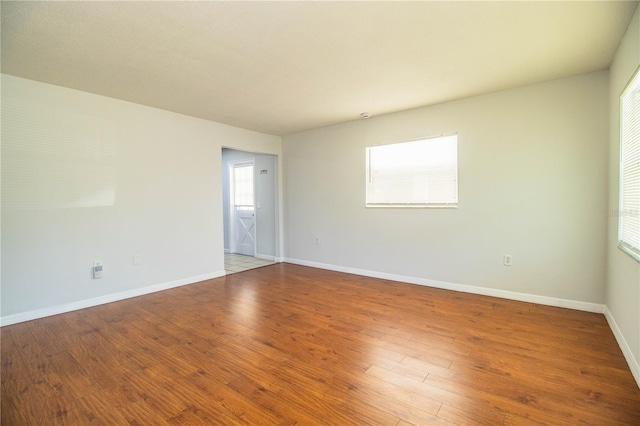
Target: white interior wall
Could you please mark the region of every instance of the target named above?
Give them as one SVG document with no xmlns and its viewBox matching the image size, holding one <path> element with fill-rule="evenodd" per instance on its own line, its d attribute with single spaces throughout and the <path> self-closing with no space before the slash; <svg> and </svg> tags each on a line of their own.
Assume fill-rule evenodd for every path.
<svg viewBox="0 0 640 426">
<path fill-rule="evenodd" d="M 460 285 L 599 304 L 604 302 L 606 223 L 604 212 L 607 202 L 608 72 L 599 72 L 328 127 L 283 137 L 286 259 L 293 262 L 376 275 L 386 274 L 448 285 Z M 457 132 L 459 147 L 459 209 L 365 209 L 365 147 Z M 503 266 L 503 254 L 513 255 L 513 267 Z"/>
<path fill-rule="evenodd" d="M 622 251 L 617 247 L 618 227 L 618 218 L 615 213 L 608 217 L 608 246 L 607 257 L 608 261 L 606 294 L 607 316 L 638 383 L 640 384 L 640 263 Z M 640 10 L 638 8 L 610 68 L 610 123 L 609 156 L 609 194 L 607 210 L 613 213 L 619 212 L 619 118 L 619 98 L 622 92 L 640 65 Z"/>
<path fill-rule="evenodd" d="M 280 138 L 70 89 L 2 75 L 2 253 L 1 312 L 3 324 L 71 309 L 224 274 L 221 165 L 221 146 L 280 154 Z M 93 260 L 103 261 L 104 278 L 96 280 L 90 278 Z M 132 255 L 141 256 L 141 265 L 133 266 Z"/>
</svg>

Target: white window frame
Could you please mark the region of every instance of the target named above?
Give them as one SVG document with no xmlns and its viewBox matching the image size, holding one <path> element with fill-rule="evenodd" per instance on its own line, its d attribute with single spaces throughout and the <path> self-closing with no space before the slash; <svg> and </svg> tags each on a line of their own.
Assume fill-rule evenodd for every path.
<svg viewBox="0 0 640 426">
<path fill-rule="evenodd" d="M 458 134 L 449 134 L 393 144 L 366 147 L 366 196 L 365 204 L 367 208 L 458 208 Z M 416 173 L 409 172 L 401 167 L 405 164 Z M 434 159 L 440 159 L 439 165 Z M 422 151 L 419 156 L 414 153 Z M 438 157 L 438 151 L 443 157 Z"/>
<path fill-rule="evenodd" d="M 636 260 L 640 262 L 640 69 L 638 69 L 620 96 L 620 165 L 619 188 L 618 233 L 618 247 Z"/>
</svg>

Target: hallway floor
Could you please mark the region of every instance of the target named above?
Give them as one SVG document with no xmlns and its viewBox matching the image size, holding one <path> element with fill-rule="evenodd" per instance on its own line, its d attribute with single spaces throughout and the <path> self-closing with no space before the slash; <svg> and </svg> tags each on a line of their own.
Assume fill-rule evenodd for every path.
<svg viewBox="0 0 640 426">
<path fill-rule="evenodd" d="M 252 269 L 274 264 L 274 262 L 253 257 L 244 255 L 235 254 L 231 254 L 225 253 L 225 270 L 227 275 Z"/>
</svg>

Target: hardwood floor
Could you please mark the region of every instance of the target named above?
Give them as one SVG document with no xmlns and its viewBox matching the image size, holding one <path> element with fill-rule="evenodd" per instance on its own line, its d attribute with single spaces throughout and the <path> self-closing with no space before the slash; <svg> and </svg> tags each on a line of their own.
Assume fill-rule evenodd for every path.
<svg viewBox="0 0 640 426">
<path fill-rule="evenodd" d="M 278 424 L 467 425 L 501 425 L 640 424 L 640 392 L 605 320 L 601 315 L 416 286 L 286 264 L 277 264 L 167 291 L 2 328 L 2 425 L 94 424 L 175 425 L 241 424 L 264 425 Z"/>
</svg>

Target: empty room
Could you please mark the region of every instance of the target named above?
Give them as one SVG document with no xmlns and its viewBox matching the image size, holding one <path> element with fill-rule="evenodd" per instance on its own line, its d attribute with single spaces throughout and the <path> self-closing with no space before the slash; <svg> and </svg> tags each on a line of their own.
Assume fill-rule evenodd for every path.
<svg viewBox="0 0 640 426">
<path fill-rule="evenodd" d="M 1 1 L 0 417 L 2 425 L 97 424 L 128 425 L 639 425 L 640 419 L 640 12 L 636 1 L 148 1 Z"/>
</svg>

